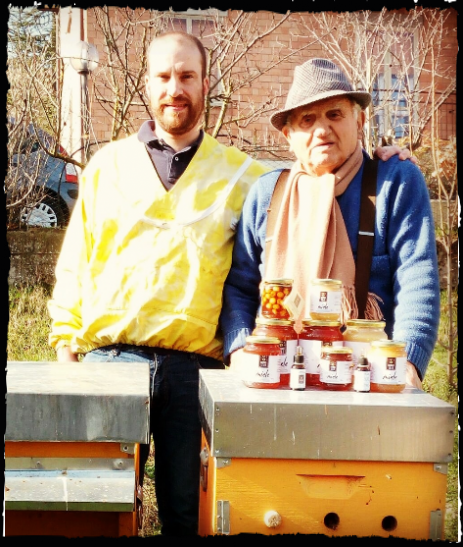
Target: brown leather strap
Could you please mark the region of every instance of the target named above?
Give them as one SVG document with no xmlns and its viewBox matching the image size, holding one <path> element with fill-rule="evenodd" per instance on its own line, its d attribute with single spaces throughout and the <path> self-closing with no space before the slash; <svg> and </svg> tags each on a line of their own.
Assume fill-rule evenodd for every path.
<svg viewBox="0 0 463 547">
<path fill-rule="evenodd" d="M 374 242 L 375 226 L 376 194 L 376 181 L 377 177 L 378 161 L 367 159 L 364 166 L 362 181 L 359 230 L 357 248 L 356 273 L 355 282 L 356 298 L 358 309 L 358 317 L 362 319 L 365 318 L 365 310 L 367 301 L 371 266 Z"/>
<path fill-rule="evenodd" d="M 285 187 L 285 185 L 289 175 L 289 169 L 283 169 L 280 174 L 275 185 L 267 213 L 266 237 L 265 244 L 265 272 L 267 268 L 268 259 L 276 220 L 282 199 Z"/>
</svg>

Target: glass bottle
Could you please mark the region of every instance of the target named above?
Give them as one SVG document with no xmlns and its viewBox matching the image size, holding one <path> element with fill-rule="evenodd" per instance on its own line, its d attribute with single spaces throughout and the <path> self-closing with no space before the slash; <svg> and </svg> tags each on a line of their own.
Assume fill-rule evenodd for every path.
<svg viewBox="0 0 463 547">
<path fill-rule="evenodd" d="M 292 289 L 293 279 L 276 279 L 264 280 L 262 284 L 261 295 L 261 315 L 268 318 L 286 319 L 290 319 L 290 315 L 289 312 L 284 305 L 284 300 L 290 293 Z"/>
<path fill-rule="evenodd" d="M 358 360 L 357 364 L 354 365 L 353 382 L 353 389 L 358 392 L 370 392 L 370 366 L 368 361 L 366 357 L 362 355 Z"/>
<path fill-rule="evenodd" d="M 387 335 L 385 331 L 386 321 L 376 321 L 364 319 L 351 319 L 346 321 L 346 328 L 343 334 L 344 346 L 353 348 L 353 359 L 354 365 L 357 363 L 362 355 L 366 355 L 370 348 L 372 341 L 379 340 L 387 340 Z"/>
<path fill-rule="evenodd" d="M 306 376 L 305 369 L 303 352 L 301 347 L 297 345 L 297 347 L 290 373 L 290 388 L 293 390 L 305 390 L 306 386 Z"/>
<path fill-rule="evenodd" d="M 406 343 L 401 341 L 388 340 L 372 341 L 371 347 L 367 355 L 371 368 L 371 380 L 370 389 L 372 392 L 393 393 L 401 392 L 405 388 L 406 382 L 406 370 L 407 364 Z"/>
<path fill-rule="evenodd" d="M 247 387 L 262 389 L 274 389 L 280 387 L 279 369 L 280 353 L 280 342 L 278 338 L 273 337 L 257 336 L 252 335 L 247 337 L 242 356 L 244 369 L 246 370 L 243 380 Z"/>
<path fill-rule="evenodd" d="M 310 317 L 315 320 L 337 321 L 340 320 L 342 299 L 342 281 L 334 279 L 312 279 L 310 285 L 310 298 L 309 309 Z"/>
<path fill-rule="evenodd" d="M 323 346 L 343 347 L 343 336 L 341 330 L 341 321 L 323 321 L 308 319 L 302 320 L 302 329 L 299 335 L 299 344 L 303 350 L 307 376 L 306 381 L 308 386 L 315 386 L 319 385 L 320 375 L 320 360 Z"/>
<path fill-rule="evenodd" d="M 352 363 L 352 349 L 345 347 L 336 347 L 324 346 L 322 349 L 322 357 L 320 361 L 320 385 L 323 389 L 332 390 L 345 391 L 350 389 L 352 385 L 353 368 Z"/>
<path fill-rule="evenodd" d="M 290 378 L 290 368 L 293 361 L 296 350 L 298 336 L 294 328 L 294 320 L 273 319 L 259 316 L 256 320 L 256 326 L 252 333 L 253 335 L 264 336 L 269 336 L 278 338 L 280 342 L 280 363 L 279 367 L 280 373 L 280 386 L 288 386 Z"/>
</svg>

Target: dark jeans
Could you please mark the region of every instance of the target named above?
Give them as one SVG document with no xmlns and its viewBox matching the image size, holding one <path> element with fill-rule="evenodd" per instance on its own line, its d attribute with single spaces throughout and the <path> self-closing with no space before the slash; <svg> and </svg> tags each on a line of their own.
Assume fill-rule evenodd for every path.
<svg viewBox="0 0 463 547">
<path fill-rule="evenodd" d="M 155 488 L 162 534 L 180 536 L 198 534 L 200 460 L 201 428 L 199 416 L 200 407 L 198 393 L 200 368 L 225 368 L 220 361 L 197 354 L 178 351 L 118 344 L 97 349 L 88 353 L 84 358 L 84 362 L 149 362 L 151 375 L 150 428 L 154 440 L 155 478 Z M 149 455 L 149 445 L 140 445 L 140 483 L 143 481 L 145 463 Z"/>
</svg>

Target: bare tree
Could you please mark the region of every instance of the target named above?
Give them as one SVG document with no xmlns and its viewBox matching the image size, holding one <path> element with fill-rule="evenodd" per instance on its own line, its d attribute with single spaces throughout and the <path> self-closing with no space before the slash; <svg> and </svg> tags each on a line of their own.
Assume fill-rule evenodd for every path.
<svg viewBox="0 0 463 547">
<path fill-rule="evenodd" d="M 112 7 L 104 6 L 93 8 L 95 14 L 96 28 L 103 39 L 103 48 L 99 69 L 93 77 L 93 87 L 96 100 L 112 121 L 110 140 L 115 140 L 121 136 L 131 134 L 137 129 L 133 119 L 135 114 L 142 112 L 149 114 L 149 105 L 144 94 L 144 86 L 143 77 L 145 73 L 147 64 L 147 49 L 152 38 L 162 30 L 166 28 L 166 21 L 160 13 L 140 8 L 134 10 L 127 7 Z"/>
<path fill-rule="evenodd" d="M 443 64 L 446 46 L 437 42 L 441 38 L 450 10 L 425 9 L 417 8 L 404 13 L 391 11 L 384 8 L 380 12 L 362 11 L 337 13 L 323 12 L 312 14 L 310 18 L 300 16 L 300 29 L 297 34 L 303 33 L 318 41 L 321 48 L 346 71 L 353 81 L 354 87 L 367 90 L 373 95 L 375 106 L 371 110 L 366 126 L 364 146 L 370 154 L 383 135 L 399 136 L 408 135 L 412 151 L 418 146 L 423 132 L 430 120 L 434 109 L 438 109 L 455 89 L 455 72 L 447 65 Z M 436 58 L 435 70 L 439 72 L 440 98 L 435 102 L 430 101 L 433 91 L 430 85 L 429 56 L 432 50 Z"/>
<path fill-rule="evenodd" d="M 7 74 L 9 86 L 7 97 L 8 136 L 7 147 L 7 167 L 4 188 L 6 196 L 7 225 L 15 227 L 48 198 L 51 199 L 47 189 L 48 183 L 52 178 L 62 176 L 56 171 L 64 168 L 65 163 L 78 163 L 69 157 L 60 145 L 61 114 L 59 90 L 62 77 L 61 65 L 56 57 L 54 35 L 55 30 L 53 14 L 42 12 L 36 8 L 18 8 L 10 6 L 9 11 L 7 52 L 8 62 Z M 58 160 L 54 162 L 50 158 Z"/>
<path fill-rule="evenodd" d="M 271 131 L 266 130 L 257 136 L 251 137 L 245 135 L 247 129 L 257 120 L 261 119 L 275 109 L 283 94 L 277 76 L 275 85 L 263 84 L 270 92 L 263 101 L 256 102 L 249 91 L 264 75 L 277 75 L 278 66 L 291 59 L 298 60 L 302 52 L 310 47 L 313 42 L 307 41 L 298 48 L 292 48 L 290 41 L 285 43 L 278 38 L 278 31 L 296 15 L 289 12 L 281 15 L 271 13 L 271 19 L 264 25 L 259 24 L 259 13 L 239 11 L 229 11 L 225 17 L 216 10 L 207 10 L 207 16 L 199 14 L 194 20 L 196 34 L 202 41 L 208 53 L 207 74 L 211 85 L 206 99 L 204 125 L 207 132 L 229 144 L 233 144 L 244 150 L 254 153 L 264 150 L 271 154 L 279 155 L 282 151 Z M 164 30 L 188 30 L 181 15 L 171 10 L 163 12 L 152 10 L 102 7 L 94 8 L 97 32 L 103 37 L 103 50 L 98 71 L 92 76 L 95 101 L 112 120 L 111 140 L 132 132 L 138 128 L 140 118 L 151 118 L 150 106 L 145 98 L 143 78 L 147 62 L 147 48 L 151 39 Z M 265 41 L 271 35 L 276 43 L 269 54 Z M 265 62 L 258 54 L 266 47 Z"/>
</svg>

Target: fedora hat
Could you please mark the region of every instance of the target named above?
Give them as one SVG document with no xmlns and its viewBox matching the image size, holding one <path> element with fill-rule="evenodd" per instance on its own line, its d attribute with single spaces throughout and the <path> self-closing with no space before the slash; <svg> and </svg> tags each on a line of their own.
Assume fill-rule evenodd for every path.
<svg viewBox="0 0 463 547">
<path fill-rule="evenodd" d="M 360 104 L 362 108 L 366 108 L 371 102 L 371 95 L 367 92 L 354 90 L 349 80 L 342 70 L 334 63 L 326 59 L 318 58 L 310 60 L 295 68 L 294 79 L 288 95 L 284 109 L 275 112 L 270 118 L 271 124 L 277 129 L 281 131 L 286 122 L 288 114 L 293 110 L 301 106 L 308 105 L 320 100 L 343 95 L 348 96 Z"/>
</svg>

